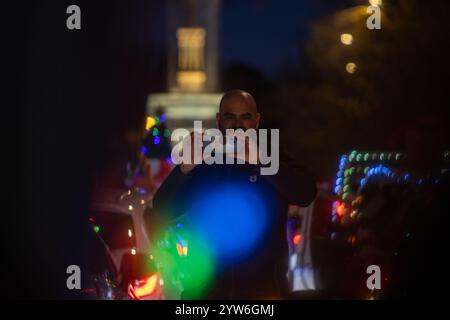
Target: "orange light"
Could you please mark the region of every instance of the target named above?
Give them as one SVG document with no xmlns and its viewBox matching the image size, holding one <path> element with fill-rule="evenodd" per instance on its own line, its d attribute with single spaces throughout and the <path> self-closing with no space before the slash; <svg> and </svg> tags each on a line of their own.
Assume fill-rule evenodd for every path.
<svg viewBox="0 0 450 320">
<path fill-rule="evenodd" d="M 132 294 L 134 295 L 136 299 L 140 299 L 146 296 L 150 295 L 155 291 L 157 283 L 158 278 L 158 274 L 157 273 L 144 280 L 140 280 L 139 282 L 139 286 L 135 288 L 133 285 L 131 288 Z"/>
<path fill-rule="evenodd" d="M 341 203 L 343 204 L 338 205 L 336 208 L 336 212 L 339 217 L 342 217 L 344 214 L 346 209 L 345 204 Z"/>
<path fill-rule="evenodd" d="M 178 242 L 176 245 L 177 251 L 179 256 L 187 256 L 188 252 L 188 247 L 186 246 L 181 246 Z"/>
<path fill-rule="evenodd" d="M 296 234 L 293 238 L 293 242 L 296 246 L 297 245 L 301 242 L 302 236 L 300 234 Z"/>
<path fill-rule="evenodd" d="M 183 254 L 183 249 L 179 243 L 176 243 L 176 248 L 179 256 L 182 256 Z"/>
</svg>

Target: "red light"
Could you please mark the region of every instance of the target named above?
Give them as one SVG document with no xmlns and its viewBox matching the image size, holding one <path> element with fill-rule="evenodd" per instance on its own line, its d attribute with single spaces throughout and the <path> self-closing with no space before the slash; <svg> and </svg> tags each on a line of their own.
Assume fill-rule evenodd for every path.
<svg viewBox="0 0 450 320">
<path fill-rule="evenodd" d="M 131 283 L 129 288 L 128 293 L 133 299 L 140 299 L 147 296 L 151 295 L 155 290 L 157 285 L 158 279 L 158 275 L 157 273 L 143 280 L 139 280 L 137 285 L 132 284 Z"/>
<path fill-rule="evenodd" d="M 88 288 L 86 289 L 81 290 L 82 293 L 90 293 L 95 292 L 95 289 Z"/>
<path fill-rule="evenodd" d="M 300 234 L 296 234 L 293 238 L 293 242 L 296 246 L 297 245 L 301 242 L 302 236 Z"/>
<path fill-rule="evenodd" d="M 336 208 L 336 212 L 339 217 L 342 217 L 344 214 L 346 209 L 345 204 L 342 203 L 342 204 L 337 205 Z"/>
</svg>

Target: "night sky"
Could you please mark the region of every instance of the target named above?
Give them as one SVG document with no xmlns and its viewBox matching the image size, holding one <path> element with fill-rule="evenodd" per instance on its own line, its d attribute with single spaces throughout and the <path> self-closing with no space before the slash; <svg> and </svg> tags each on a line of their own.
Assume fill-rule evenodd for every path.
<svg viewBox="0 0 450 320">
<path fill-rule="evenodd" d="M 238 62 L 262 71 L 266 77 L 276 76 L 279 71 L 297 67 L 302 50 L 309 31 L 309 23 L 338 9 L 351 6 L 355 1 L 293 0 L 224 0 L 221 5 L 220 44 L 220 60 L 223 67 Z"/>
</svg>

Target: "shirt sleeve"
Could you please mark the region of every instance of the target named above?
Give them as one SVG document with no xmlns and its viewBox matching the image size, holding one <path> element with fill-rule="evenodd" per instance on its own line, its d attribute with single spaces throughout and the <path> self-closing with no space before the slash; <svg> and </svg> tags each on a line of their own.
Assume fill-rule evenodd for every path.
<svg viewBox="0 0 450 320">
<path fill-rule="evenodd" d="M 306 167 L 303 166 L 296 163 L 290 158 L 284 154 L 280 158 L 280 164 L 278 173 L 272 176 L 266 176 L 267 179 L 273 184 L 280 194 L 283 199 L 289 204 L 296 205 L 302 207 L 306 207 L 312 203 L 316 197 L 317 191 L 316 183 L 313 177 Z"/>
<path fill-rule="evenodd" d="M 186 174 L 182 173 L 179 166 L 176 166 L 162 184 L 156 193 L 153 199 L 153 204 L 152 213 L 168 221 L 169 221 L 177 218 L 183 214 L 185 205 L 186 187 L 191 178 L 191 174 Z"/>
</svg>

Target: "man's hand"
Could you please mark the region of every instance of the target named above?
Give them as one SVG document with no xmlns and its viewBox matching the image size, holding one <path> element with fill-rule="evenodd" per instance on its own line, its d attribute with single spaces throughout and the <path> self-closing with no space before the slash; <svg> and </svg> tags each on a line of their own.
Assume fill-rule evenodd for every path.
<svg viewBox="0 0 450 320">
<path fill-rule="evenodd" d="M 250 137 L 246 137 L 244 136 L 245 141 L 244 148 L 235 152 L 232 153 L 232 156 L 237 159 L 240 159 L 248 163 L 253 164 L 260 164 L 260 153 L 257 142 L 255 141 Z"/>
</svg>

